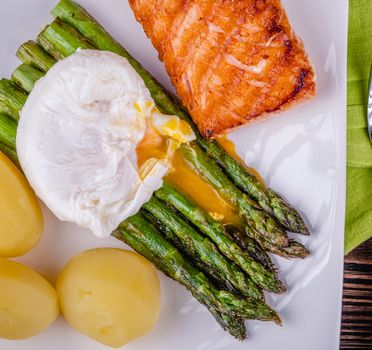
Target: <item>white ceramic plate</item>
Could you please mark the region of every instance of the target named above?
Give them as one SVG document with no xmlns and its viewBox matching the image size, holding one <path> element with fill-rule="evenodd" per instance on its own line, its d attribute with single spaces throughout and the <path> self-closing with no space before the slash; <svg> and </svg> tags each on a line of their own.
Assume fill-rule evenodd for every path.
<svg viewBox="0 0 372 350">
<path fill-rule="evenodd" d="M 275 258 L 282 276 L 288 287 L 288 293 L 279 297 L 268 297 L 268 302 L 281 313 L 284 323 L 283 327 L 261 322 L 248 322 L 249 339 L 243 343 L 238 342 L 222 331 L 206 310 L 195 301 L 183 287 L 161 275 L 163 300 L 159 322 L 152 333 L 127 345 L 128 350 L 156 349 L 166 350 L 239 349 L 338 350 L 342 284 L 345 192 L 346 64 L 347 0 L 284 0 L 284 4 L 296 33 L 301 36 L 312 59 L 317 73 L 318 95 L 314 101 L 259 124 L 242 128 L 231 135 L 241 156 L 249 165 L 258 169 L 268 184 L 282 194 L 308 218 L 312 233 L 310 238 L 299 237 L 312 251 L 311 257 L 303 261 L 287 261 Z M 40 244 L 31 252 L 19 260 L 30 265 L 53 281 L 62 267 L 71 256 L 83 250 L 94 247 L 126 247 L 113 238 L 103 239 L 94 238 L 90 233 L 75 226 L 60 222 L 45 209 L 46 230 Z M 43 26 L 51 21 L 49 13 L 57 0 L 1 0 L 0 40 L 1 53 L 0 62 L 0 77 L 8 77 L 18 63 L 14 55 L 21 43 L 36 36 Z M 82 4 L 153 74 L 167 87 L 172 88 L 156 52 L 135 20 L 126 0 L 80 0 Z M 16 342 L 0 340 L 0 350 L 34 350 L 48 349 L 59 350 L 96 350 L 108 348 L 74 331 L 60 317 L 47 331 L 31 339 Z"/>
</svg>

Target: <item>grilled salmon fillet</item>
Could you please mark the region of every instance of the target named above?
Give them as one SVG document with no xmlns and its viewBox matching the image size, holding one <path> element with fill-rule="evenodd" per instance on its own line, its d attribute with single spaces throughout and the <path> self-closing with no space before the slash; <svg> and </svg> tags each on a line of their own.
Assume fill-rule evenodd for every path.
<svg viewBox="0 0 372 350">
<path fill-rule="evenodd" d="M 208 138 L 216 136 L 242 124 L 261 118 L 271 112 L 285 109 L 293 104 L 315 95 L 315 76 L 313 68 L 301 41 L 293 32 L 280 0 L 129 0 L 135 15 L 158 52 L 184 105 L 188 110 L 203 135 Z"/>
</svg>

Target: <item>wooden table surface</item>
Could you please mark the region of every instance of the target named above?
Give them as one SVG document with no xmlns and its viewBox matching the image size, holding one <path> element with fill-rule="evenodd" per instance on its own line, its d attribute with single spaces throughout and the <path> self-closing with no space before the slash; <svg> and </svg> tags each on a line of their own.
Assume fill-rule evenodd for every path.
<svg viewBox="0 0 372 350">
<path fill-rule="evenodd" d="M 372 349 L 372 239 L 371 239 L 350 253 L 345 259 L 344 283 L 343 300 L 343 306 L 341 332 L 341 342 L 340 349 L 345 350 Z"/>
</svg>

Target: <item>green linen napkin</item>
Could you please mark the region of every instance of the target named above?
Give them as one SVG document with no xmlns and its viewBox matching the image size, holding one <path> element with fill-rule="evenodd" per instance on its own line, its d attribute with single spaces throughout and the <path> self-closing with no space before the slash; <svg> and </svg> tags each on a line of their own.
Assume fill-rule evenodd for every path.
<svg viewBox="0 0 372 350">
<path fill-rule="evenodd" d="M 348 60 L 347 97 L 347 191 L 345 237 L 345 254 L 372 236 L 372 145 L 368 137 L 366 115 L 369 73 L 372 61 L 372 0 L 349 0 Z"/>
</svg>

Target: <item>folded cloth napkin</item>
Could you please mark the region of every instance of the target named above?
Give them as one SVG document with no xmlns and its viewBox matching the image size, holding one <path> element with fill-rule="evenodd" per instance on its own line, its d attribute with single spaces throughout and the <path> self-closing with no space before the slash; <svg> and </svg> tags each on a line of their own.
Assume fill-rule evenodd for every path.
<svg viewBox="0 0 372 350">
<path fill-rule="evenodd" d="M 345 254 L 372 236 L 372 145 L 368 136 L 366 116 L 369 74 L 372 61 L 372 0 L 349 0 L 348 59 L 347 98 L 347 189 L 345 235 Z"/>
</svg>

